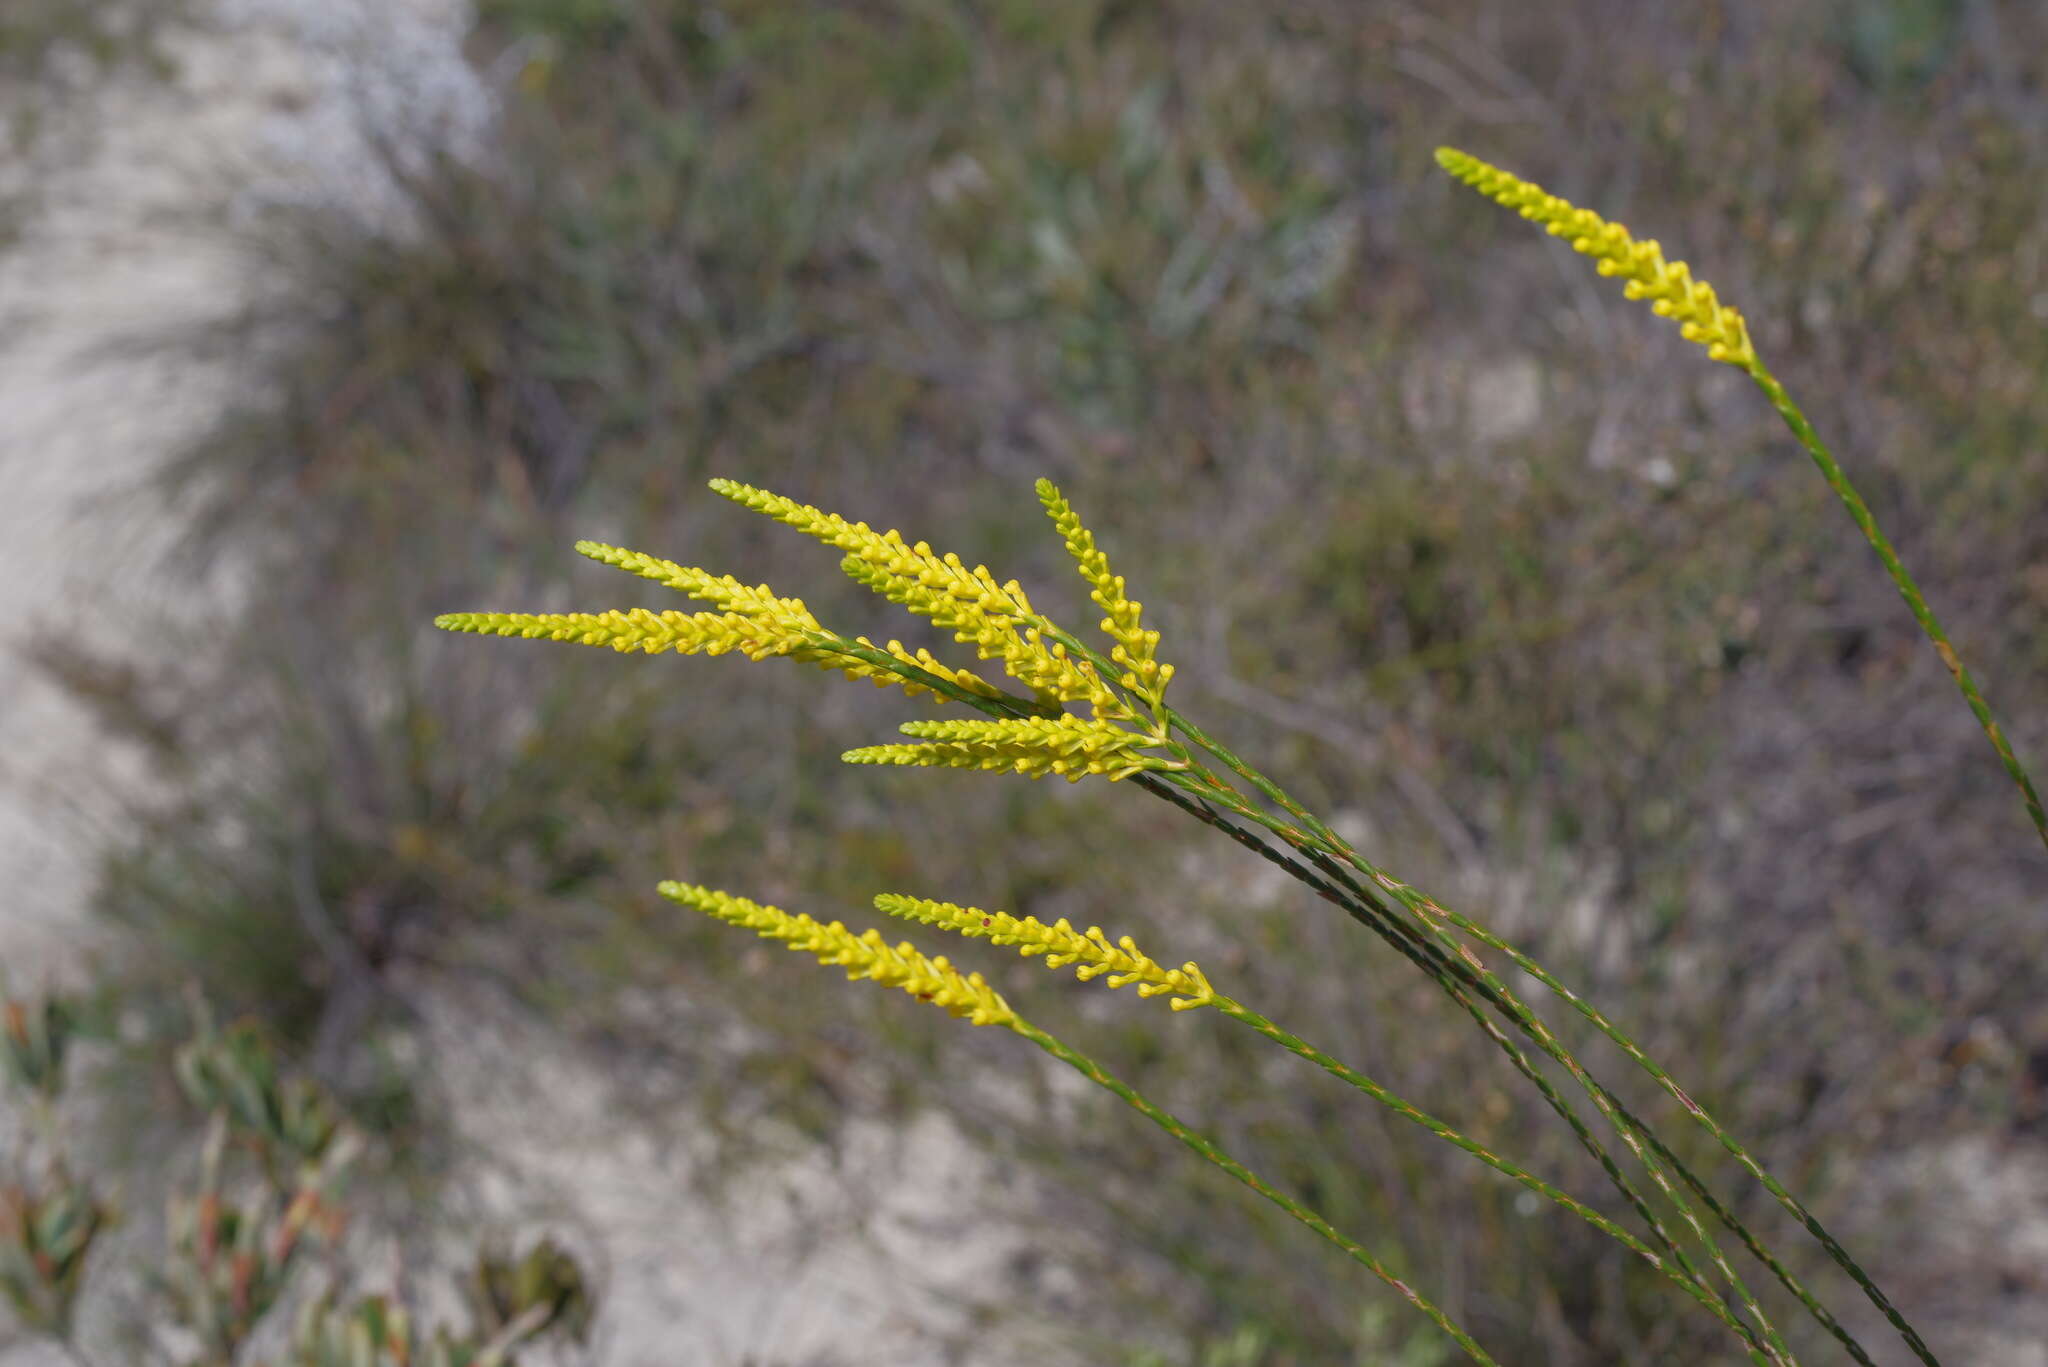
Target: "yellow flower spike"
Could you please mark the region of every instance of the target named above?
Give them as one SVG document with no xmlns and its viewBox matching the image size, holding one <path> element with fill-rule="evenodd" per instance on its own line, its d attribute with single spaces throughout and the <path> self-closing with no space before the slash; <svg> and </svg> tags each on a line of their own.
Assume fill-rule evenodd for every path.
<svg viewBox="0 0 2048 1367">
<path fill-rule="evenodd" d="M 1028 777 L 1061 776 L 1072 782 L 1090 775 L 1102 775 L 1114 782 L 1146 770 L 1185 768 L 1185 762 L 1139 754 L 1138 749 L 1158 741 L 1097 720 L 1065 715 L 1059 717 L 979 721 L 913 721 L 898 727 L 903 734 L 937 743 L 875 746 L 846 751 L 841 758 L 848 763 L 957 768 L 1014 772 Z"/>
<path fill-rule="evenodd" d="M 1156 708 L 1174 670 L 1157 662 L 1155 656 L 1160 633 L 1142 628 L 1141 604 L 1126 597 L 1124 577 L 1111 574 L 1107 560 L 1064 496 L 1049 479 L 1040 478 L 1035 490 L 1090 589 L 1092 599 L 1107 614 L 1100 627 L 1114 644 L 1110 658 L 1127 671 L 1118 681 Z"/>
<path fill-rule="evenodd" d="M 1170 971 L 1142 953 L 1128 934 L 1112 944 L 1100 927 L 1091 926 L 1085 933 L 1077 932 L 1064 917 L 1049 927 L 1034 917 L 1017 918 L 1007 912 L 991 912 L 944 902 L 886 893 L 875 897 L 875 907 L 891 916 L 936 925 L 971 938 L 985 938 L 998 945 L 1015 946 L 1024 957 L 1043 957 L 1050 968 L 1078 964 L 1077 977 L 1084 982 L 1108 973 L 1107 984 L 1112 989 L 1135 983 L 1142 997 L 1172 994 L 1171 1008 L 1178 1011 L 1214 1004 L 1219 998 L 1198 966 L 1191 962 Z"/>
<path fill-rule="evenodd" d="M 1759 365 L 1742 315 L 1736 310 L 1720 303 L 1711 284 L 1694 280 L 1685 262 L 1666 262 L 1657 241 L 1635 241 L 1626 228 L 1550 194 L 1538 186 L 1459 151 L 1447 147 L 1436 149 L 1437 162 L 1451 175 L 1566 240 L 1573 250 L 1595 259 L 1599 274 L 1624 276 L 1627 299 L 1651 299 L 1654 313 L 1678 321 L 1683 338 L 1705 348 L 1710 358 L 1753 371 Z"/>
<path fill-rule="evenodd" d="M 938 555 L 923 541 L 908 546 L 898 532 L 877 533 L 867 526 L 783 496 L 726 479 L 712 479 L 709 486 L 719 494 L 837 548 L 881 571 L 913 580 L 966 606 L 988 613 L 1020 619 L 1033 617 L 1033 608 L 1017 583 L 998 584 L 984 565 L 968 570 L 956 554 Z"/>
<path fill-rule="evenodd" d="M 456 632 L 553 640 L 655 654 L 672 650 L 679 654 L 716 656 L 735 651 L 755 661 L 784 656 L 884 688 L 899 687 L 912 699 L 929 693 L 940 702 L 951 700 L 924 685 L 863 661 L 818 646 L 825 635 L 798 600 L 769 598 L 779 607 L 764 618 L 732 613 L 653 612 L 646 609 L 592 613 L 535 614 L 480 612 L 444 614 L 433 619 L 436 627 Z M 913 653 L 892 641 L 885 653 L 972 690 L 992 694 L 997 692 L 967 671 L 952 670 L 923 651 Z M 857 638 L 858 644 L 875 648 L 866 638 Z"/>
<path fill-rule="evenodd" d="M 575 549 L 583 555 L 659 583 L 729 612 L 780 620 L 811 630 L 819 630 L 819 624 L 800 599 L 779 597 L 766 585 L 749 587 L 730 576 L 713 576 L 707 571 L 641 553 L 587 540 L 575 542 Z"/>
<path fill-rule="evenodd" d="M 857 934 L 838 921 L 823 924 L 804 914 L 796 914 L 702 886 L 664 880 L 657 888 L 662 896 L 762 936 L 784 942 L 789 949 L 811 954 L 822 963 L 844 967 L 850 980 L 866 980 L 905 991 L 976 1025 L 1001 1025 L 1015 1029 L 1022 1021 L 1003 999 L 978 973 L 962 974 L 943 957 L 927 957 L 906 941 L 891 947 L 876 929 Z"/>
<path fill-rule="evenodd" d="M 829 925 L 710 889 L 671 881 L 659 885 L 663 896 L 817 956 L 821 962 L 846 966 L 850 978 L 864 978 L 905 990 L 975 1024 L 1003 1025 L 1120 1098 L 1178 1141 L 1317 1232 L 1421 1309 L 1482 1367 L 1497 1366 L 1462 1329 L 1367 1251 L 1299 1202 L 1281 1192 L 1171 1113 L 1165 1111 L 1087 1057 L 1022 1018 L 977 973 L 963 976 L 942 957 L 927 958 L 906 941 L 891 949 L 875 930 L 857 936 L 838 921 Z M 1175 1000 L 1175 1009 L 1203 1003 Z M 1198 975 L 1192 964 L 1183 972 Z"/>
<path fill-rule="evenodd" d="M 921 739 L 1038 749 L 1062 756 L 1102 756 L 1156 742 L 1104 722 L 1070 715 L 1056 717 L 991 720 L 923 720 L 904 723 L 898 729 L 902 734 Z"/>
<path fill-rule="evenodd" d="M 620 652 L 639 649 L 650 655 L 667 651 L 714 656 L 737 650 L 755 660 L 810 651 L 810 639 L 793 630 L 784 630 L 735 613 L 686 613 L 634 609 L 601 613 L 532 614 L 480 612 L 445 614 L 434 618 L 435 626 L 451 631 L 610 646 Z"/>
<path fill-rule="evenodd" d="M 1096 754 L 1078 753 L 1070 755 L 1034 746 L 972 742 L 943 742 L 924 744 L 898 744 L 864 747 L 843 752 L 842 762 L 857 764 L 933 767 L 1012 772 L 1031 778 L 1060 775 L 1072 783 L 1094 774 L 1117 782 L 1141 772 L 1185 768 L 1184 762 L 1140 755 L 1128 750 L 1107 750 Z"/>
</svg>

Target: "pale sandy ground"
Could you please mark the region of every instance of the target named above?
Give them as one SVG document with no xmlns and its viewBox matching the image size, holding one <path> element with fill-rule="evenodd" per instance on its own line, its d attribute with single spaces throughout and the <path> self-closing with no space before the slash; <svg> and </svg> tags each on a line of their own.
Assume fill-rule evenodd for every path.
<svg viewBox="0 0 2048 1367">
<path fill-rule="evenodd" d="M 87 977 L 99 935 L 84 913 L 93 871 L 85 839 L 97 785 L 147 782 L 138 763 L 98 743 L 84 713 L 26 667 L 15 649 L 25 628 L 108 604 L 171 612 L 148 573 L 166 530 L 94 497 L 133 480 L 219 409 L 236 376 L 120 345 L 221 317 L 246 297 L 246 272 L 223 235 L 205 230 L 193 211 L 240 213 L 261 197 L 316 197 L 342 212 L 379 214 L 378 184 L 356 133 L 362 118 L 478 147 L 487 141 L 493 99 L 459 54 L 467 15 L 447 0 L 236 0 L 172 39 L 177 79 L 96 82 L 80 115 L 93 125 L 76 161 L 37 171 L 40 206 L 21 241 L 0 256 L 0 890 L 0 964 L 18 989 Z M 940 1124 L 856 1134 L 844 1169 L 802 1163 L 747 1188 L 738 1225 L 719 1221 L 684 1189 L 688 1147 L 621 1122 L 593 1068 L 535 1027 L 430 982 L 412 985 L 429 1022 L 418 1042 L 485 1151 L 469 1202 L 510 1230 L 559 1229 L 602 1273 L 603 1330 L 593 1360 L 621 1364 L 865 1364 L 951 1361 L 939 1340 L 964 1322 L 957 1308 L 909 1285 L 906 1267 L 937 1266 L 941 1283 L 963 1289 L 998 1282 L 1005 1241 L 975 1233 L 988 1182 L 966 1144 Z M 39 1360 L 34 1349 L 0 1353 L 12 1366 Z M 17 187 L 30 168 L 7 167 Z"/>
</svg>

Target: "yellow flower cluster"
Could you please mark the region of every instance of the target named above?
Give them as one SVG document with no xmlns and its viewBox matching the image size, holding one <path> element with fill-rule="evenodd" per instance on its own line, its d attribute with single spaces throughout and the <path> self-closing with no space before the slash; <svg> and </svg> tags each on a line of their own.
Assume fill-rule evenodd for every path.
<svg viewBox="0 0 2048 1367">
<path fill-rule="evenodd" d="M 1063 495 L 1050 481 L 1040 478 L 1035 489 L 1091 590 L 1091 598 L 1107 613 L 1100 626 L 1115 644 L 1110 658 L 1125 670 L 1118 682 L 1157 708 L 1174 671 L 1172 665 L 1161 665 L 1155 658 L 1160 633 L 1141 627 L 1141 604 L 1126 597 L 1124 577 L 1111 574 L 1106 558 Z"/>
<path fill-rule="evenodd" d="M 1029 689 L 1046 717 L 904 730 L 932 744 L 871 746 L 846 753 L 848 762 L 1010 771 L 1034 777 L 1103 775 L 1115 781 L 1146 770 L 1183 769 L 1188 762 L 1138 753 L 1170 742 L 1160 695 L 1173 671 L 1154 659 L 1159 635 L 1142 627 L 1140 610 L 1059 491 L 1042 480 L 1038 492 L 1107 617 L 1102 624 L 1115 646 L 1107 662 L 1036 613 L 1018 582 L 999 583 L 984 565 L 968 569 L 957 557 L 763 490 L 720 478 L 710 482 L 719 494 L 845 551 L 844 571 L 857 582 L 947 629 Z M 579 541 L 578 552 L 707 603 L 717 611 L 690 613 L 637 609 L 592 613 L 453 613 L 435 619 L 446 630 L 610 646 L 618 651 L 792 658 L 916 696 L 973 694 L 1005 703 L 992 711 L 1025 712 L 1024 699 L 895 639 L 883 646 L 827 631 L 801 600 L 654 556 L 594 541 Z M 1086 703 L 1094 715 L 1084 719 L 1059 710 L 1070 703 Z M 1132 697 L 1149 704 L 1150 716 L 1133 709 Z"/>
<path fill-rule="evenodd" d="M 1017 918 L 1005 912 L 991 912 L 897 894 L 878 894 L 875 907 L 892 916 L 937 925 L 969 937 L 989 939 L 994 944 L 1016 946 L 1024 957 L 1043 957 L 1050 968 L 1078 963 L 1077 976 L 1084 982 L 1106 973 L 1110 989 L 1136 983 L 1140 996 L 1174 995 L 1170 1005 L 1176 1011 L 1212 1004 L 1219 998 L 1198 966 L 1192 962 L 1170 971 L 1142 953 L 1128 934 L 1112 944 L 1100 927 L 1092 926 L 1084 933 L 1076 931 L 1064 917 L 1049 927 L 1034 917 Z"/>
<path fill-rule="evenodd" d="M 1758 364 L 1742 314 L 1719 301 L 1710 283 L 1694 280 L 1684 262 L 1666 262 L 1657 241 L 1636 242 L 1626 228 L 1550 194 L 1533 184 L 1452 148 L 1437 149 L 1438 164 L 1455 177 L 1566 240 L 1573 250 L 1595 259 L 1599 274 L 1624 277 L 1626 298 L 1652 300 L 1653 313 L 1679 321 L 1684 338 L 1704 347 L 1711 358 L 1749 370 Z"/>
<path fill-rule="evenodd" d="M 790 950 L 810 953 L 822 963 L 844 967 L 850 980 L 867 980 L 899 989 L 977 1025 L 1017 1026 L 1021 1019 L 978 973 L 962 975 L 942 956 L 928 958 L 906 941 L 891 948 L 876 929 L 857 934 L 838 921 L 825 925 L 804 914 L 795 914 L 701 886 L 665 880 L 657 887 L 662 896 L 731 924 L 754 930 L 759 935 L 784 942 Z"/>
<path fill-rule="evenodd" d="M 1100 721 L 1063 714 L 1059 717 L 985 721 L 915 721 L 902 724 L 899 731 L 928 743 L 874 746 L 847 751 L 841 758 L 849 763 L 1012 771 L 1029 777 L 1064 776 L 1071 782 L 1088 775 L 1104 775 L 1114 781 L 1142 771 L 1184 768 L 1186 762 L 1139 754 L 1149 738 Z"/>
<path fill-rule="evenodd" d="M 1047 703 L 1082 701 L 1113 710 L 1116 700 L 1085 660 L 1071 659 L 1063 646 L 1045 641 L 1038 626 L 1041 620 L 1018 582 L 999 583 L 984 565 L 969 570 L 956 554 L 936 554 L 927 542 L 906 543 L 898 532 L 875 533 L 866 523 L 855 523 L 784 496 L 726 479 L 713 479 L 710 486 L 722 495 L 848 553 L 841 569 L 865 587 L 955 633 L 957 641 L 974 645 L 981 659 L 1002 661 L 1007 672 Z"/>
</svg>

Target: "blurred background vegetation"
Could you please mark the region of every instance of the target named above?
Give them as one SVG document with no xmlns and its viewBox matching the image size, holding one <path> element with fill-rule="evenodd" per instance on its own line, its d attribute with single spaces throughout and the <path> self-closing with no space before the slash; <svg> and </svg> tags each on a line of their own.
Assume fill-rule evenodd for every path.
<svg viewBox="0 0 2048 1367">
<path fill-rule="evenodd" d="M 1007 1212 L 1043 1251 L 992 1292 L 987 1334 L 1030 1331 L 1042 1360 L 1280 1364 L 1443 1360 L 1316 1243 L 1097 1098 L 1072 1098 L 1011 1047 L 677 916 L 651 886 L 677 876 L 835 918 L 891 888 L 1129 931 L 1599 1205 L 1603 1186 L 1583 1154 L 1421 982 L 1249 856 L 1133 790 L 839 766 L 916 709 L 789 666 L 642 658 L 435 634 L 437 611 L 671 605 L 568 549 L 585 536 L 772 583 L 846 631 L 916 638 L 813 545 L 711 497 L 703 480 L 727 474 L 984 560 L 1075 623 L 1090 615 L 1029 490 L 1041 473 L 1062 483 L 1164 633 L 1179 705 L 1343 824 L 1375 859 L 1520 941 L 1629 1028 L 1822 1214 L 1940 1346 L 1975 1327 L 2043 1334 L 2044 1273 L 1926 1250 L 1928 1211 L 1885 1162 L 1968 1136 L 2036 1148 L 2048 1137 L 2042 857 L 1980 735 L 1866 548 L 1762 399 L 1538 233 L 1434 171 L 1431 149 L 1453 143 L 1661 240 L 1747 313 L 1761 350 L 1843 457 L 1986 685 L 2023 757 L 2048 758 L 2048 232 L 2048 9 L 1982 0 L 1377 3 L 479 0 L 473 57 L 505 87 L 490 154 L 400 167 L 404 221 L 377 227 L 310 209 L 238 224 L 274 286 L 240 319 L 187 344 L 246 358 L 253 397 L 184 450 L 153 490 L 189 529 L 175 571 L 221 606 L 200 628 L 139 628 L 126 656 L 46 642 L 44 663 L 159 761 L 175 799 L 139 801 L 106 852 L 99 908 L 133 937 L 130 991 L 171 1025 L 184 983 L 268 1022 L 371 1126 L 429 1156 L 444 1129 L 429 1062 L 404 1070 L 374 1045 L 426 982 L 484 984 L 610 1061 L 661 1124 L 719 1136 L 717 1175 L 864 1120 L 942 1109 L 1036 1193 Z M 1625 1253 L 1217 1021 L 1171 1017 L 978 955 L 1011 997 L 1388 1255 L 1506 1362 L 1721 1362 L 1716 1336 Z M 1788 1251 L 1798 1231 L 1676 1123 L 1667 1133 Z M 1874 1346 L 1882 1339 L 1848 1284 L 1803 1251 L 1794 1264 Z M 1631 1105 L 1669 1112 L 1601 1049 L 1589 1053 Z"/>
<path fill-rule="evenodd" d="M 132 3 L 80 4 L 72 0 L 10 0 L 0 8 L 0 250 L 16 244 L 24 223 L 39 204 L 39 184 L 52 168 L 78 158 L 89 136 L 85 121 L 75 116 L 110 75 L 140 73 L 159 79 L 171 70 L 162 35 L 192 14 L 191 0 L 136 0 Z"/>
</svg>

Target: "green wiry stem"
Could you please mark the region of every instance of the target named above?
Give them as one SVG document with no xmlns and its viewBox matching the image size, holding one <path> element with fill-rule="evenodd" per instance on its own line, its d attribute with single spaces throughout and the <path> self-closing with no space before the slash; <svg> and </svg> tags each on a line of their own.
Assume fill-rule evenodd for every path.
<svg viewBox="0 0 2048 1367">
<path fill-rule="evenodd" d="M 1717 1219 L 1740 1239 L 1748 1250 L 1774 1274 L 1782 1285 L 1799 1299 L 1822 1326 L 1841 1342 L 1853 1358 L 1867 1367 L 1872 1367 L 1871 1361 L 1864 1349 L 1796 1277 L 1763 1245 L 1743 1222 L 1719 1202 L 1699 1178 L 1661 1140 L 1654 1129 L 1637 1117 L 1607 1089 L 1588 1074 L 1597 1101 L 1603 1099 L 1656 1153 L 1707 1206 Z M 1546 986 L 1576 1005 L 1582 1004 L 1573 994 L 1537 964 L 1519 951 L 1480 928 L 1475 923 L 1474 936 L 1496 947 L 1502 947 L 1509 956 Z M 1498 1000 L 1484 984 L 1475 980 L 1468 965 L 1462 959 L 1449 966 L 1462 971 L 1460 975 L 1468 985 L 1477 990 L 1527 1033 L 1533 1034 L 1528 1025 L 1504 1003 Z M 1768 1186 L 1775 1182 L 1755 1164 L 1733 1139 L 1720 1129 L 1710 1116 L 1700 1111 L 1726 1148 L 1733 1145 L 1733 1150 Z M 1840 1258 L 1848 1257 L 1810 1214 L 1805 1214 L 1808 1226 L 1825 1246 L 1831 1245 Z M 1639 1064 L 1652 1071 L 1657 1067 L 1630 1042 L 1621 1045 L 1626 1050 L 1632 1050 Z M 1476 1009 L 1457 992 L 1447 987 L 1455 998 L 1477 1017 Z M 1679 1088 L 1679 1096 L 1689 1108 L 1695 1104 Z M 1493 1034 L 1492 1023 L 1480 1017 L 1480 1023 Z M 1536 1084 L 1548 1093 L 1547 1082 L 1538 1077 Z M 1346 884 L 1354 889 L 1358 886 L 1347 879 Z M 1617 1043 L 1626 1040 L 1626 1036 L 1619 1036 Z M 1426 945 L 1433 953 L 1436 947 Z M 1792 1199 L 1788 1192 L 1783 1199 Z"/>
<path fill-rule="evenodd" d="M 1808 1209 L 1802 1204 L 1703 1108 L 1602 1013 L 1564 985 L 1533 959 L 1484 927 L 1442 907 L 1412 889 L 1408 889 L 1432 915 L 1441 916 L 1483 944 L 1498 951 L 1579 1012 L 1638 1064 L 1808 1229 L 1832 1258 L 1848 1272 L 1924 1362 L 1934 1361 L 1924 1343 L 1878 1287 Z M 1631 1114 L 1606 1088 L 1588 1075 L 1584 1080 L 1597 1105 L 1618 1115 L 1664 1159 L 1742 1242 L 1860 1362 L 1869 1363 L 1863 1351 L 1812 1294 L 1734 1215 L 1713 1199 L 1701 1182 L 1676 1159 L 1650 1128 Z M 1375 871 L 1373 876 L 1385 883 L 1389 876 Z"/>
<path fill-rule="evenodd" d="M 2026 811 L 2044 845 L 2048 845 L 2048 814 L 2034 786 L 1935 615 L 1860 494 L 1798 406 L 1760 359 L 1752 359 L 1743 369 L 1761 389 L 1802 446 L 1877 555 L 1905 603 L 1951 675 L 2010 778 L 2019 789 Z"/>
<path fill-rule="evenodd" d="M 1493 1367 L 1498 1365 L 1471 1337 L 1434 1304 L 1389 1271 L 1373 1254 L 1335 1229 L 1319 1215 L 1273 1187 L 1207 1139 L 1102 1068 L 1097 1062 L 1020 1018 L 1008 1027 L 1115 1095 L 1206 1160 L 1279 1207 L 1352 1257 L 1421 1311 L 1461 1347 L 1474 1362 Z"/>
<path fill-rule="evenodd" d="M 1837 1240 L 1755 1158 L 1608 1019 L 1518 949 L 1480 925 L 1444 907 L 1378 869 L 1256 771 L 1176 714 L 1173 722 L 1196 743 L 1265 792 L 1270 789 L 1279 805 L 1304 815 L 1318 838 L 1334 847 L 1341 856 L 1428 921 L 1446 921 L 1507 957 L 1585 1016 L 1652 1077 L 1807 1228 L 1835 1262 L 1848 1272 L 1921 1360 L 1933 1367 L 1936 1362 L 1923 1340 Z M 1673 1159 L 1668 1149 L 1592 1078 L 1581 1077 L 1597 1107 L 1623 1117 L 1665 1161 L 1674 1163 L 1686 1185 L 1707 1200 L 1711 1210 L 1860 1362 L 1869 1363 L 1867 1355 L 1809 1291 L 1733 1215 L 1708 1195 L 1702 1183 Z M 1510 997 L 1506 1004 L 1525 1031 L 1542 1024 Z M 1468 963 L 1478 967 L 1477 959 L 1461 946 L 1458 953 Z M 1574 1060 L 1558 1059 L 1579 1078 Z M 1682 1214 L 1698 1228 L 1682 1202 L 1677 1202 Z M 1621 1121 L 1615 1122 L 1626 1143 L 1630 1138 Z M 1481 979 L 1498 982 L 1482 968 Z M 1644 1159 L 1654 1178 L 1656 1167 Z"/>
<path fill-rule="evenodd" d="M 1269 1019 L 1227 996 L 1218 995 L 1210 1004 L 1221 1013 L 1240 1022 L 1491 1167 L 1584 1220 L 1638 1254 L 1708 1308 L 1751 1347 L 1756 1347 L 1752 1331 L 1728 1311 L 1724 1302 L 1632 1234 L 1564 1192 L 1497 1155 L 1439 1119 L 1424 1112 L 1370 1078 L 1295 1036 Z"/>
<path fill-rule="evenodd" d="M 1684 1198 L 1646 1148 L 1637 1129 L 1622 1119 L 1611 1095 L 1593 1079 L 1541 1021 L 1472 952 L 1442 929 L 1446 919 L 1463 928 L 1469 924 L 1364 860 L 1355 849 L 1271 781 L 1178 713 L 1169 713 L 1172 725 L 1310 828 L 1316 841 L 1367 875 L 1405 905 L 1442 944 L 1465 960 L 1496 1000 L 1543 1051 L 1562 1065 L 1580 1084 L 1707 1251 L 1711 1261 L 1741 1299 L 1770 1342 L 1776 1356 L 1789 1360 L 1789 1352 L 1761 1307 Z"/>
<path fill-rule="evenodd" d="M 1252 808 L 1213 793 L 1202 793 L 1203 801 L 1194 801 L 1152 775 L 1134 780 L 1281 867 L 1376 934 L 1437 983 L 1537 1090 L 1645 1223 L 1674 1266 L 1704 1292 L 1711 1304 L 1725 1307 L 1643 1197 L 1574 1110 L 1529 1058 L 1467 994 L 1474 991 L 1534 1038 L 1532 1034 L 1462 960 L 1452 958 L 1389 911 L 1375 896 L 1306 842 L 1306 836 Z M 1236 814 L 1268 826 L 1344 887 L 1340 888 L 1215 813 L 1205 803 L 1219 801 Z M 1650 1135 L 1650 1142 L 1677 1167 L 1688 1184 L 1698 1189 L 1699 1183 Z M 1623 1116 L 1640 1130 L 1646 1127 L 1623 1110 Z M 1753 1360 L 1768 1361 L 1753 1349 Z M 1743 1229 L 1746 1243 L 1756 1246 Z"/>
<path fill-rule="evenodd" d="M 1367 865 L 1367 871 L 1415 913 L 1424 927 L 1446 948 L 1463 960 L 1487 995 L 1540 1049 L 1564 1067 L 1585 1091 L 1707 1251 L 1715 1266 L 1778 1349 L 1776 1356 L 1789 1359 L 1789 1352 L 1775 1342 L 1777 1337 L 1766 1314 L 1651 1153 L 1647 1151 L 1638 1130 L 1622 1118 L 1612 1098 L 1556 1038 L 1546 1025 L 1470 951 L 1446 932 L 1440 919 L 1432 919 L 1411 900 L 1421 894 L 1400 895 L 1406 887 Z M 1354 863 L 1362 862 L 1349 847 L 1325 827 L 1313 837 L 1259 811 L 1232 790 L 1204 794 L 1247 819 L 1264 824 L 1302 848 L 1324 843 Z M 1625 1182 L 1620 1188 L 1635 1202 L 1654 1232 L 1663 1235 L 1661 1225 Z M 1695 1276 L 1699 1275 L 1681 1249 L 1664 1236 L 1663 1241 Z M 1576 1122 L 1576 1118 L 1560 1100 L 1552 1103 L 1560 1115 Z M 1235 770 L 1243 764 L 1225 751 L 1218 755 Z M 1211 744 L 1190 729 L 1190 736 L 1209 749 Z M 1608 1163 L 1610 1177 L 1619 1181 L 1619 1172 Z M 1532 1069 L 1524 1071 L 1533 1080 L 1541 1076 Z M 1175 725 L 1188 726 L 1176 713 Z M 1475 1018 L 1491 1026 L 1475 1009 Z"/>
<path fill-rule="evenodd" d="M 1514 1016 L 1475 978 L 1463 960 L 1448 960 L 1434 943 L 1420 939 L 1411 925 L 1389 918 L 1369 889 L 1364 889 L 1320 853 L 1290 840 L 1297 852 L 1312 862 L 1305 865 L 1160 780 L 1146 775 L 1135 781 L 1283 870 L 1379 936 L 1430 977 L 1468 1014 L 1542 1094 L 1643 1218 L 1657 1240 L 1690 1269 L 1690 1265 L 1603 1148 L 1545 1078 L 1466 994 L 1473 990 L 1510 1018 Z M 1710 1209 L 1846 1349 L 1855 1362 L 1874 1367 L 1868 1353 L 1754 1235 L 1657 1136 L 1655 1131 L 1608 1093 L 1617 1110 Z M 1317 867 L 1330 875 L 1318 877 Z"/>
<path fill-rule="evenodd" d="M 1602 1013 L 1556 979 L 1532 959 L 1485 928 L 1441 908 L 1435 908 L 1473 938 L 1497 950 L 1578 1011 L 1644 1070 L 1789 1212 L 1804 1225 L 1837 1264 L 1852 1277 L 1920 1359 L 1934 1367 L 1931 1351 L 1881 1290 L 1813 1214 L 1707 1111 Z M 1806 1289 L 1733 1218 L 1716 1207 L 1716 1213 L 1831 1332 L 1842 1338 L 1843 1331 Z M 1687 1184 L 1704 1195 L 1704 1189 L 1686 1173 Z M 1650 1135 L 1653 1146 L 1668 1154 Z"/>
</svg>

